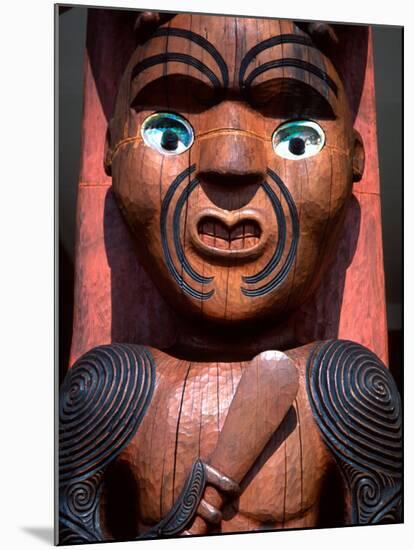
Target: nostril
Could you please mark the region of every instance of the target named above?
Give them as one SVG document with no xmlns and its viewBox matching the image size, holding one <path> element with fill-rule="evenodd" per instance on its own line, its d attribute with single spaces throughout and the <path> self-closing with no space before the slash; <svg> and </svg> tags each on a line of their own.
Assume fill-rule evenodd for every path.
<svg viewBox="0 0 414 550">
<path fill-rule="evenodd" d="M 198 178 L 199 180 L 208 184 L 213 184 L 219 186 L 224 186 L 235 187 L 247 185 L 261 184 L 265 180 L 265 175 L 261 172 L 240 172 L 230 171 L 226 172 L 216 171 L 203 171 L 198 174 Z"/>
<path fill-rule="evenodd" d="M 213 204 L 219 208 L 231 211 L 239 209 L 249 204 L 264 181 L 265 177 L 263 173 L 259 171 L 242 172 L 228 171 L 225 172 L 212 170 L 200 171 L 197 175 L 201 187 L 208 198 Z"/>
</svg>

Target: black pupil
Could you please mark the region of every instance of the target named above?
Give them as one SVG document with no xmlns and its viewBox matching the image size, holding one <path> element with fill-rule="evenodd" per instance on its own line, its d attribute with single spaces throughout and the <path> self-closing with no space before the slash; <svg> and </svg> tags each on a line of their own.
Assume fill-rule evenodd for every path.
<svg viewBox="0 0 414 550">
<path fill-rule="evenodd" d="M 301 138 L 292 138 L 289 142 L 289 150 L 292 154 L 297 155 L 302 155 L 305 151 L 305 143 L 303 139 Z"/>
<path fill-rule="evenodd" d="M 177 134 L 173 131 L 169 129 L 167 129 L 163 134 L 161 140 L 161 146 L 165 149 L 169 151 L 173 151 L 177 149 L 178 142 L 178 138 Z"/>
</svg>

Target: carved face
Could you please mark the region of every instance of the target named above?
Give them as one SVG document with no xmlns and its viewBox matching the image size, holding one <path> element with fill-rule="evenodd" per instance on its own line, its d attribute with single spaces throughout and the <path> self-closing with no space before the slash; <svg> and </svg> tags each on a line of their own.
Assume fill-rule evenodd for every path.
<svg viewBox="0 0 414 550">
<path fill-rule="evenodd" d="M 283 314 L 305 301 L 325 270 L 334 249 L 347 200 L 361 163 L 362 147 L 354 132 L 342 83 L 329 59 L 316 49 L 308 35 L 287 21 L 192 15 L 178 15 L 159 29 L 133 54 L 122 81 L 110 127 L 106 163 L 111 166 L 114 191 L 120 207 L 137 243 L 138 255 L 164 296 L 181 312 L 217 322 L 236 322 Z"/>
</svg>

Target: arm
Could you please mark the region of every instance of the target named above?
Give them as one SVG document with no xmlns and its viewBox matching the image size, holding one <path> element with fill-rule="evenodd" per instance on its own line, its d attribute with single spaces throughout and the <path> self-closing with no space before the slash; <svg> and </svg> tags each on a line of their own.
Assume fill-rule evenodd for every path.
<svg viewBox="0 0 414 550">
<path fill-rule="evenodd" d="M 103 475 L 106 467 L 116 458 L 129 442 L 137 430 L 151 400 L 155 377 L 155 364 L 149 351 L 141 346 L 115 344 L 94 348 L 79 359 L 67 375 L 60 392 L 59 411 L 59 544 L 85 543 L 105 540 L 100 521 L 100 501 Z"/>
<path fill-rule="evenodd" d="M 331 340 L 317 345 L 310 356 L 307 365 L 307 391 L 315 419 L 325 442 L 337 461 L 347 485 L 348 493 L 348 522 L 352 524 L 370 524 L 396 522 L 401 521 L 402 475 L 402 443 L 400 398 L 394 381 L 388 370 L 372 352 L 360 345 L 349 341 Z"/>
</svg>

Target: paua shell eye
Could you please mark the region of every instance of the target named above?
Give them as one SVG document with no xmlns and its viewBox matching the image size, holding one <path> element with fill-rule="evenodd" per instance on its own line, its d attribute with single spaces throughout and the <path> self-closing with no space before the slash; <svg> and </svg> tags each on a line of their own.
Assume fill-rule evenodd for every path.
<svg viewBox="0 0 414 550">
<path fill-rule="evenodd" d="M 145 119 L 141 127 L 141 134 L 144 141 L 147 145 L 164 155 L 177 155 L 182 153 L 190 148 L 194 140 L 194 132 L 189 122 L 179 115 L 172 113 L 164 113 L 160 112 L 151 115 Z"/>
<path fill-rule="evenodd" d="M 276 129 L 272 137 L 272 143 L 274 151 L 281 157 L 292 160 L 298 160 L 316 155 L 321 151 L 325 143 L 325 135 L 323 130 L 317 123 L 306 120 L 300 120 L 284 123 Z"/>
</svg>

